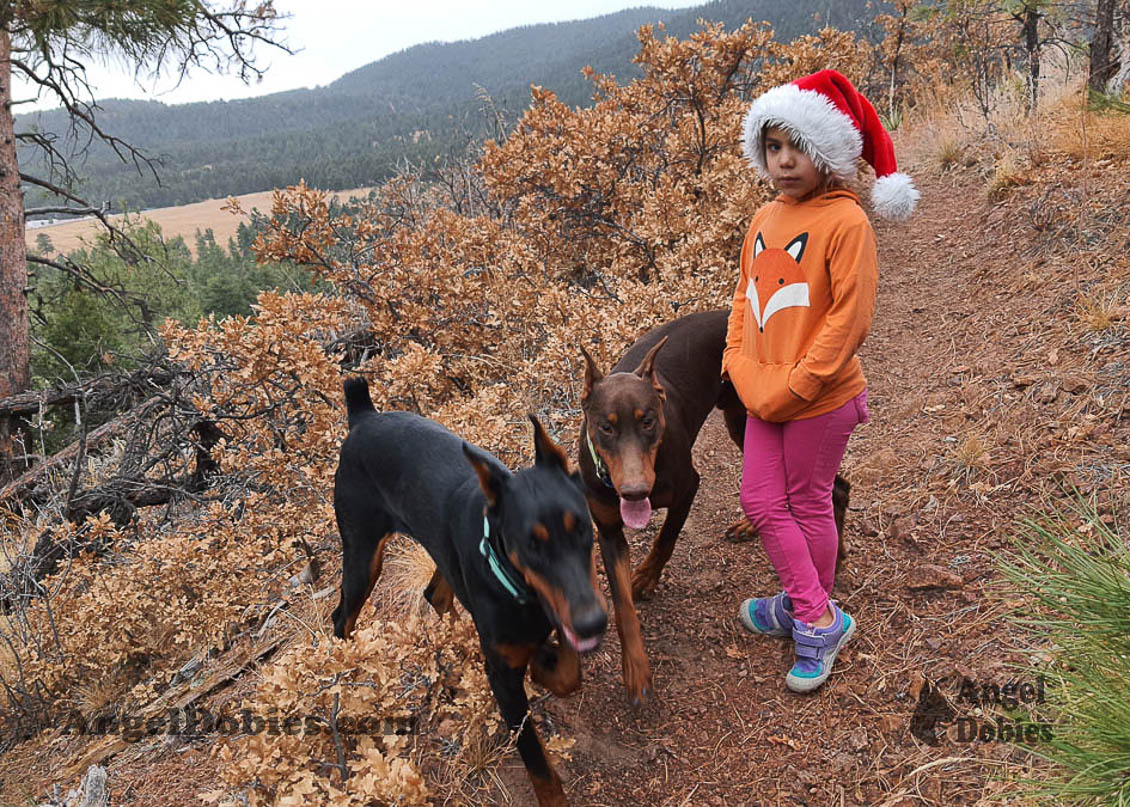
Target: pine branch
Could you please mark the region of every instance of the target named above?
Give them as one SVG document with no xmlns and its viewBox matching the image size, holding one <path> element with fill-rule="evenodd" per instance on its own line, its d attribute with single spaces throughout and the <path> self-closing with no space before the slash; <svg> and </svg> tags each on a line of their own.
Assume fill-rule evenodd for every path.
<svg viewBox="0 0 1130 807">
<path fill-rule="evenodd" d="M 60 214 L 80 216 L 89 215 L 98 215 L 104 213 L 107 208 L 107 204 L 100 208 L 87 207 L 81 208 L 65 206 L 50 206 L 25 209 L 24 214 L 26 219 L 37 215 L 54 214 Z"/>
<path fill-rule="evenodd" d="M 89 86 L 80 74 L 86 69 L 80 66 L 61 67 L 47 54 L 40 53 L 39 57 L 48 67 L 46 75 L 41 75 L 26 62 L 13 58 L 10 64 L 26 76 L 28 80 L 53 93 L 59 100 L 69 117 L 72 127 L 72 133 L 78 133 L 80 121 L 89 133 L 83 151 L 89 148 L 95 137 L 109 146 L 123 163 L 132 163 L 140 174 L 147 169 L 151 172 L 155 181 L 160 185 L 160 178 L 155 167 L 161 164 L 160 159 L 146 154 L 139 148 L 103 130 L 95 121 L 95 112 L 100 109 L 96 101 L 87 102 L 79 99 L 72 82 L 77 82 L 86 92 L 90 92 Z"/>
<path fill-rule="evenodd" d="M 31 145 L 44 153 L 49 171 L 52 176 L 59 175 L 65 185 L 70 185 L 78 180 L 78 176 L 70 166 L 69 159 L 55 144 L 58 138 L 54 134 L 42 132 L 18 132 L 14 134 L 17 141 Z"/>
<path fill-rule="evenodd" d="M 129 236 L 112 222 L 108 215 L 110 207 L 109 202 L 105 202 L 102 206 L 96 207 L 85 199 L 76 195 L 71 192 L 48 181 L 20 172 L 21 181 L 41 187 L 56 195 L 82 206 L 83 210 L 97 218 L 110 234 L 111 239 L 118 238 L 135 253 L 148 261 L 148 257 Z M 25 220 L 38 209 L 25 210 Z M 48 208 L 41 208 L 37 210 L 48 210 Z"/>
<path fill-rule="evenodd" d="M 104 294 L 114 298 L 135 323 L 147 328 L 149 320 L 147 300 L 143 296 L 130 293 L 118 288 L 106 285 L 93 276 L 87 268 L 67 258 L 58 261 L 30 254 L 27 257 L 27 262 L 54 268 L 72 278 L 78 286 L 85 288 L 97 294 Z M 142 318 L 138 321 L 132 314 L 133 305 L 142 310 Z"/>
</svg>

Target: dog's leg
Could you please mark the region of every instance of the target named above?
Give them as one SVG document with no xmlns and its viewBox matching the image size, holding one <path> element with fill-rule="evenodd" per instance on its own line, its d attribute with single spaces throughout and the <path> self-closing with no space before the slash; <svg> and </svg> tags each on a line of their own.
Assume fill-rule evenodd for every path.
<svg viewBox="0 0 1130 807">
<path fill-rule="evenodd" d="M 440 616 L 449 612 L 453 612 L 454 591 L 441 572 L 437 568 L 424 591 L 424 597 Z"/>
<path fill-rule="evenodd" d="M 736 405 L 726 406 L 723 410 L 724 421 L 729 435 L 740 451 L 744 451 L 744 436 L 747 417 L 746 411 L 739 401 Z"/>
<path fill-rule="evenodd" d="M 850 498 L 850 484 L 838 474 L 834 480 L 832 496 L 834 512 L 834 518 L 838 536 L 838 543 L 836 573 L 838 574 L 840 562 L 844 560 L 848 553 L 848 547 L 845 537 L 845 520 Z M 836 574 L 833 579 L 833 591 L 835 588 Z"/>
<path fill-rule="evenodd" d="M 651 687 L 651 674 L 643 643 L 640 626 L 632 597 L 631 586 L 631 566 L 628 546 L 623 533 L 622 524 L 615 520 L 616 527 L 602 526 L 601 519 L 618 519 L 619 515 L 616 509 L 590 500 L 590 508 L 596 521 L 601 551 L 613 598 L 616 624 L 621 643 L 624 680 L 632 706 L 638 706 L 649 696 Z"/>
<path fill-rule="evenodd" d="M 564 697 L 578 690 L 581 684 L 581 671 L 579 655 L 573 647 L 559 635 L 556 645 L 551 645 L 548 640 L 539 647 L 532 658 L 530 666 L 531 678 L 557 696 Z"/>
<path fill-rule="evenodd" d="M 843 560 L 847 555 L 847 547 L 844 534 L 844 527 L 846 515 L 850 501 L 850 485 L 842 476 L 836 475 L 834 482 L 832 496 L 836 529 L 839 537 L 838 552 L 838 559 Z"/>
<path fill-rule="evenodd" d="M 741 518 L 729 526 L 725 531 L 724 536 L 726 540 L 735 543 L 745 543 L 750 541 L 757 537 L 757 532 L 744 514 Z"/>
<path fill-rule="evenodd" d="M 517 732 L 517 747 L 533 786 L 539 807 L 568 807 L 560 779 L 550 763 L 540 739 L 534 727 L 524 686 L 527 662 L 534 649 L 531 645 L 526 652 L 513 652 L 515 648 L 508 648 L 505 656 L 483 642 L 487 676 L 504 720 L 512 733 Z"/>
<path fill-rule="evenodd" d="M 333 615 L 335 637 L 348 639 L 353 631 L 358 614 L 371 593 L 382 571 L 384 550 L 393 533 L 385 532 L 380 540 L 374 544 L 368 544 L 362 540 L 349 541 L 349 549 L 343 553 L 341 600 Z"/>
<path fill-rule="evenodd" d="M 685 523 L 699 486 L 700 475 L 690 466 L 691 477 L 681 499 L 669 507 L 665 521 L 648 555 L 640 566 L 635 570 L 632 580 L 632 593 L 635 600 L 644 600 L 650 597 L 659 581 L 663 568 L 670 558 L 679 535 Z M 689 468 L 689 456 L 686 461 Z"/>
</svg>

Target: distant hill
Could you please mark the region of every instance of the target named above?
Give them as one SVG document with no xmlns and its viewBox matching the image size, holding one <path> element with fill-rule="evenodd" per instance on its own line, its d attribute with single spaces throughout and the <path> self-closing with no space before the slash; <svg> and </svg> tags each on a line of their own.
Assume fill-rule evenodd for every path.
<svg viewBox="0 0 1130 807">
<path fill-rule="evenodd" d="M 290 91 L 256 98 L 169 106 L 155 101 L 108 100 L 101 103 L 101 128 L 161 158 L 160 182 L 121 163 L 106 147 L 96 144 L 78 167 L 84 178 L 83 192 L 91 201 L 111 200 L 116 210 L 168 206 L 280 187 L 303 179 L 319 188 L 338 189 L 376 184 L 390 176 L 399 160 L 429 160 L 485 134 L 487 118 L 478 94 L 484 91 L 512 122 L 528 102 L 530 83 L 548 88 L 571 106 L 591 103 L 591 86 L 579 72 L 586 64 L 626 82 L 640 74 L 632 59 L 639 48 L 635 33 L 642 24 L 663 22 L 667 33 L 681 38 L 698 29 L 697 20 L 721 21 L 730 29 L 750 18 L 772 22 L 779 38 L 786 41 L 827 24 L 856 31 L 869 25 L 876 12 L 868 0 L 720 0 L 677 12 L 646 6 L 588 20 L 520 27 L 475 40 L 417 45 L 349 73 L 326 87 Z M 33 123 L 43 131 L 66 132 L 66 118 L 58 109 L 18 117 L 17 131 Z M 28 205 L 37 204 L 37 189 L 28 188 Z"/>
</svg>

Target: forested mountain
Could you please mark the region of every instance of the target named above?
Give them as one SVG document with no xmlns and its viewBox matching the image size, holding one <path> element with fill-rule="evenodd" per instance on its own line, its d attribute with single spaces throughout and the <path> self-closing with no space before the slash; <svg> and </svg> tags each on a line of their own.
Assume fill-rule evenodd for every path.
<svg viewBox="0 0 1130 807">
<path fill-rule="evenodd" d="M 83 179 L 82 193 L 91 200 L 110 200 L 115 209 L 166 206 L 284 186 L 302 179 L 317 187 L 337 189 L 375 184 L 388 177 L 401 160 L 421 161 L 465 145 L 467 136 L 480 137 L 488 130 L 482 92 L 512 121 L 528 101 L 530 83 L 553 90 L 570 106 L 590 103 L 591 86 L 579 71 L 587 65 L 625 81 L 637 76 L 635 30 L 643 24 L 663 22 L 668 33 L 682 38 L 698 28 L 697 19 L 724 22 L 729 29 L 751 18 L 771 21 L 779 39 L 788 40 L 827 24 L 865 31 L 876 10 L 865 0 L 718 0 L 702 6 L 673 12 L 648 6 L 581 21 L 520 27 L 475 40 L 417 45 L 351 72 L 326 87 L 290 91 L 257 98 L 171 106 L 151 101 L 102 101 L 99 126 L 161 160 L 160 182 L 124 164 L 102 144 L 94 144 L 77 168 Z M 19 117 L 16 129 L 38 126 L 43 131 L 64 133 L 69 127 L 60 109 Z M 37 189 L 28 189 L 29 206 L 39 202 Z"/>
</svg>

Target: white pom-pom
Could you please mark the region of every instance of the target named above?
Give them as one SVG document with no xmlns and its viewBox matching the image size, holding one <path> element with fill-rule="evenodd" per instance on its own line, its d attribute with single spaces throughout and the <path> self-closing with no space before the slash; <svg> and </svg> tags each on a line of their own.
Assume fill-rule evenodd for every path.
<svg viewBox="0 0 1130 807">
<path fill-rule="evenodd" d="M 908 175 L 901 173 L 893 173 L 877 179 L 872 190 L 872 202 L 875 213 L 884 218 L 899 221 L 907 220 L 913 212 L 921 195 Z"/>
</svg>

